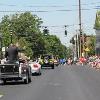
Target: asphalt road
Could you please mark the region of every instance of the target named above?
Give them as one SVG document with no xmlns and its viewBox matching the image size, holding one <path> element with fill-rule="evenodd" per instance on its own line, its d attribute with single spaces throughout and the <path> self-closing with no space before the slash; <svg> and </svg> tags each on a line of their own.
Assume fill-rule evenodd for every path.
<svg viewBox="0 0 100 100">
<path fill-rule="evenodd" d="M 100 71 L 96 71 L 96 70 L 91 68 L 87 66 L 71 66 L 65 65 L 67 66 L 60 66 L 54 69 L 55 70 L 49 69 L 43 69 L 42 74 L 41 76 L 33 76 L 32 79 L 32 83 L 31 83 L 27 85 L 20 83 L 9 83 L 3 86 L 1 84 L 0 89 L 0 100 L 100 100 Z"/>
</svg>

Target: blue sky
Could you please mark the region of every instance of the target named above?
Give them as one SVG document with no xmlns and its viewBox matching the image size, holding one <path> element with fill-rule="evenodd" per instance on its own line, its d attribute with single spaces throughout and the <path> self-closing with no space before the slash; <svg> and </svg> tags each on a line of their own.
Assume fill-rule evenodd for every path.
<svg viewBox="0 0 100 100">
<path fill-rule="evenodd" d="M 75 35 L 76 30 L 80 29 L 79 28 L 78 11 L 78 1 L 80 0 L 0 0 L 0 11 L 16 11 L 21 10 L 26 11 L 24 10 L 29 10 L 36 11 L 31 13 L 38 15 L 41 19 L 42 17 L 43 23 L 44 21 L 43 26 L 48 26 L 48 28 L 52 34 L 56 35 L 60 38 L 61 42 L 67 46 L 71 45 L 70 44 L 69 41 L 73 35 Z M 97 9 L 96 8 L 95 10 L 96 6 L 100 6 L 100 2 L 97 1 L 99 0 L 81 0 L 82 8 L 85 9 L 89 9 L 87 10 L 82 10 L 82 27 L 83 31 L 87 34 L 95 34 L 94 29 L 93 31 L 93 26 L 95 21 L 95 17 Z M 64 32 L 64 25 L 68 25 L 67 30 L 68 30 L 68 34 L 67 37 L 65 37 Z M 13 14 L 10 12 L 0 12 L 0 18 L 1 20 L 2 16 L 9 14 Z M 59 10 L 71 10 L 69 11 L 57 11 Z M 35 12 L 37 11 L 49 11 L 47 12 Z M 51 27 L 54 26 L 56 27 Z"/>
</svg>

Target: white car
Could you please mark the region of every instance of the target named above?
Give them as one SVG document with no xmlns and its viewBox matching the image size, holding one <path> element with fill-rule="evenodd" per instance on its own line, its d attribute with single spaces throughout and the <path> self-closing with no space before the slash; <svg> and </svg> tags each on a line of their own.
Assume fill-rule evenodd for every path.
<svg viewBox="0 0 100 100">
<path fill-rule="evenodd" d="M 37 62 L 30 62 L 29 64 L 31 67 L 31 71 L 32 75 L 35 74 L 41 75 L 41 65 Z"/>
</svg>

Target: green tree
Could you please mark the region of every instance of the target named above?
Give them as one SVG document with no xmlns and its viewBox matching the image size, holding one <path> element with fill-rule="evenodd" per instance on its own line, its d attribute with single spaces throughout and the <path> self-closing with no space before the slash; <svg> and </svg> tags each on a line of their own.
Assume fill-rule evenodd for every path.
<svg viewBox="0 0 100 100">
<path fill-rule="evenodd" d="M 95 49 L 96 37 L 91 35 L 89 40 L 87 41 L 89 41 L 87 47 L 88 45 L 88 47 L 90 51 L 87 53 L 90 55 L 94 55 L 95 53 Z"/>
<path fill-rule="evenodd" d="M 63 45 L 62 44 L 60 40 L 57 36 L 53 35 L 50 35 L 49 33 L 49 29 L 46 36 L 45 35 L 45 34 L 40 31 L 40 27 L 43 22 L 41 18 L 40 19 L 37 15 L 33 15 L 29 12 L 25 12 L 25 13 L 18 14 L 14 14 L 9 16 L 7 15 L 3 17 L 0 23 L 0 32 L 4 33 L 3 34 L 3 44 L 4 46 L 8 46 L 10 44 L 11 40 L 11 36 L 10 35 L 12 31 L 13 43 L 17 43 L 18 42 L 20 46 L 20 47 L 25 49 L 25 52 L 27 56 L 32 56 L 30 57 L 34 56 L 35 57 L 40 55 L 43 54 L 49 53 L 55 55 L 59 55 L 59 57 L 63 57 L 66 56 L 67 48 Z"/>
<path fill-rule="evenodd" d="M 46 51 L 46 53 L 52 54 L 61 58 L 65 58 L 67 53 L 65 52 L 67 52 L 67 48 L 63 45 L 62 44 L 59 38 L 55 35 L 46 35 L 45 37 L 44 35 L 45 41 L 46 45 L 45 43 Z"/>
<path fill-rule="evenodd" d="M 100 29 L 100 12 L 99 10 L 96 14 L 96 16 L 94 28 L 96 29 Z"/>
<path fill-rule="evenodd" d="M 33 40 L 33 37 L 35 37 L 35 35 L 40 33 L 40 25 L 42 24 L 42 20 L 38 17 L 39 16 L 33 15 L 29 12 L 24 12 L 26 13 L 17 14 L 13 14 L 15 15 L 9 16 L 7 15 L 3 17 L 1 22 L 0 25 L 0 32 L 4 33 L 3 34 L 3 39 L 4 37 L 3 41 L 3 45 L 8 46 L 10 43 L 11 37 L 10 35 L 12 30 L 13 43 L 19 42 L 19 43 L 21 46 L 22 48 L 22 44 L 21 40 L 22 42 L 23 38 L 26 43 L 25 46 L 27 43 L 27 47 L 30 48 L 30 44 L 31 45 L 35 43 L 31 40 Z M 29 56 L 30 55 L 33 55 L 29 53 L 31 52 L 27 52 Z M 31 44 L 30 41 L 32 41 L 32 42 Z M 28 36 L 28 40 L 27 38 Z M 19 41 L 20 39 L 20 43 Z M 29 50 L 28 48 L 27 50 Z"/>
</svg>

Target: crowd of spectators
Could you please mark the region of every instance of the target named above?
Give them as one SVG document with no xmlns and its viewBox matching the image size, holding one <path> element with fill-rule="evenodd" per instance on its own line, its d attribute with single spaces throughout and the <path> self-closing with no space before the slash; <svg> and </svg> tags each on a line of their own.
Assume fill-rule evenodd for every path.
<svg viewBox="0 0 100 100">
<path fill-rule="evenodd" d="M 100 56 L 90 56 L 88 60 L 88 62 L 91 67 L 99 69 L 100 67 Z"/>
</svg>

